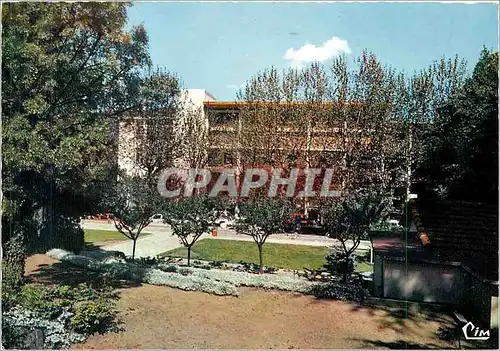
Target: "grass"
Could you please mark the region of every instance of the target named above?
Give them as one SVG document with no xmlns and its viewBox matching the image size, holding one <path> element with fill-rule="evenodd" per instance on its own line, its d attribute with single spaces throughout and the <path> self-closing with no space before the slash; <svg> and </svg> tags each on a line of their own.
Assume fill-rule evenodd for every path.
<svg viewBox="0 0 500 351">
<path fill-rule="evenodd" d="M 263 261 L 265 266 L 276 268 L 293 269 L 300 270 L 304 268 L 313 269 L 321 269 L 326 262 L 325 257 L 329 253 L 329 248 L 300 245 L 265 243 L 263 249 Z M 217 261 L 235 263 L 243 262 L 252 263 L 258 263 L 258 249 L 254 242 L 230 240 L 221 240 L 205 239 L 197 242 L 192 249 L 191 258 L 200 260 L 211 261 Z M 187 249 L 182 247 L 161 254 L 161 256 L 180 257 L 187 258 Z M 361 272 L 372 271 L 372 267 L 369 263 L 362 261 L 356 266 L 356 271 Z"/>
<path fill-rule="evenodd" d="M 85 243 L 100 242 L 110 241 L 129 240 L 125 236 L 117 231 L 105 230 L 84 229 L 84 233 Z M 144 236 L 149 235 L 149 233 L 141 233 L 140 238 Z"/>
</svg>

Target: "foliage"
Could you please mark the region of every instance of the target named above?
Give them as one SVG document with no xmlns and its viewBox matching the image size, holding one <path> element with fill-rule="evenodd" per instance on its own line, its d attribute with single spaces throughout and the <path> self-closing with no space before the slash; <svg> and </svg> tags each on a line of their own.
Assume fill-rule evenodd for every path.
<svg viewBox="0 0 500 351">
<path fill-rule="evenodd" d="M 342 250 L 335 248 L 325 257 L 327 262 L 324 266 L 327 272 L 334 276 L 338 276 L 344 274 L 347 268 L 347 275 L 350 276 L 354 271 L 356 264 L 354 254 L 350 254 L 347 258 L 346 253 Z M 346 259 L 348 263 L 346 268 Z"/>
<path fill-rule="evenodd" d="M 284 223 L 290 216 L 291 211 L 289 204 L 279 199 L 268 198 L 262 200 L 249 202 L 241 206 L 241 217 L 237 222 L 236 229 L 237 233 L 251 236 L 257 245 L 259 252 L 259 272 L 263 274 L 263 261 L 262 252 L 263 246 L 270 235 L 277 233 L 282 232 Z"/>
<path fill-rule="evenodd" d="M 361 287 L 353 285 L 349 285 L 332 282 L 333 283 L 324 283 L 313 285 L 308 292 L 318 298 L 338 300 L 349 301 L 358 301 L 361 297 L 364 292 Z"/>
<path fill-rule="evenodd" d="M 378 221 L 380 222 L 374 224 L 369 227 L 370 231 L 381 231 L 396 232 L 400 232 L 404 231 L 404 227 L 398 224 L 393 224 L 386 221 Z"/>
<path fill-rule="evenodd" d="M 293 167 L 327 167 L 335 169 L 335 189 L 348 191 L 373 184 L 386 190 L 409 184 L 413 175 L 414 167 L 422 153 L 421 136 L 429 121 L 433 119 L 440 104 L 462 87 L 465 76 L 465 63 L 456 57 L 449 59 L 443 58 L 431 64 L 429 68 L 410 75 L 383 64 L 374 54 L 365 50 L 350 63 L 345 55 L 337 56 L 329 67 L 316 62 L 300 69 L 290 68 L 281 72 L 274 67 L 259 72 L 248 80 L 246 84 L 238 93 L 238 99 L 244 103 L 238 118 L 221 123 L 238 129 L 238 137 L 234 144 L 242 149 L 235 156 L 244 165 L 264 164 L 285 169 Z M 294 138 L 283 132 L 283 127 L 293 131 Z M 331 152 L 339 149 L 343 152 Z"/>
<path fill-rule="evenodd" d="M 116 185 L 110 188 L 102 202 L 102 206 L 112 211 L 114 215 L 114 223 L 117 230 L 133 242 L 132 258 L 135 257 L 136 242 L 144 228 L 150 224 L 150 217 L 159 212 L 165 199 L 160 196 L 157 189 L 160 172 L 164 169 L 173 165 L 173 161 L 177 156 L 178 142 L 175 131 L 177 119 L 179 101 L 179 80 L 172 74 L 158 70 L 154 72 L 150 72 L 139 82 L 138 106 L 133 117 L 127 116 L 120 120 L 121 146 L 118 152 L 124 166 L 129 169 L 121 169 Z"/>
<path fill-rule="evenodd" d="M 116 260 L 108 260 L 105 262 L 100 262 L 94 259 L 71 254 L 63 250 L 54 249 L 47 252 L 48 256 L 89 270 L 99 272 L 110 279 L 119 280 L 127 280 L 147 283 L 155 285 L 163 285 L 178 288 L 183 290 L 200 291 L 221 295 L 226 295 L 237 294 L 236 290 L 230 285 L 225 283 L 221 283 L 197 277 L 185 276 L 179 273 L 168 273 L 160 270 L 134 264 L 130 263 L 123 263 Z M 188 270 L 183 273 L 189 273 Z M 179 268 L 175 270 L 179 272 Z"/>
<path fill-rule="evenodd" d="M 165 221 L 171 226 L 173 235 L 177 236 L 182 244 L 188 249 L 188 267 L 190 263 L 191 253 L 191 248 L 202 235 L 209 232 L 218 216 L 216 210 L 218 201 L 203 194 L 182 198 L 171 204 L 164 214 Z"/>
<path fill-rule="evenodd" d="M 68 323 L 71 313 L 67 312 L 63 313 L 59 318 L 51 320 L 41 317 L 39 313 L 20 307 L 14 307 L 8 311 L 4 311 L 2 315 L 2 346 L 8 349 L 29 349 L 35 346 L 27 343 L 28 335 L 36 330 L 42 330 L 44 337 L 44 348 L 53 349 L 67 348 L 76 343 L 85 341 L 85 335 L 73 332 L 66 327 Z"/>
<path fill-rule="evenodd" d="M 344 254 L 344 267 L 343 281 L 347 282 L 350 264 L 349 263 L 349 257 L 358 247 L 361 239 L 365 237 L 371 225 L 378 222 L 385 216 L 385 212 L 388 207 L 388 198 L 383 196 L 383 194 L 378 192 L 359 190 L 358 192 L 352 193 L 343 199 L 324 203 L 322 209 L 322 214 L 324 221 L 324 225 L 328 236 L 338 240 L 342 246 Z M 349 249 L 346 244 L 352 245 Z"/>
<path fill-rule="evenodd" d="M 137 85 L 140 69 L 150 64 L 147 48 L 148 38 L 142 25 L 125 31 L 127 3 L 10 3 L 2 7 L 2 188 L 4 196 L 2 203 L 2 236 L 4 240 L 18 231 L 25 221 L 35 220 L 33 230 L 25 232 L 28 242 L 37 241 L 39 230 L 44 229 L 43 241 L 53 245 L 58 241 L 44 236 L 67 236 L 66 230 L 57 231 L 61 216 L 70 221 L 95 208 L 102 192 L 116 176 L 112 146 L 115 117 L 136 106 Z M 69 236 L 81 234 L 71 230 Z M 71 223 L 61 225 L 70 228 Z"/>
<path fill-rule="evenodd" d="M 83 249 L 85 245 L 84 232 L 80 226 L 78 218 L 59 216 L 54 223 L 55 227 L 53 231 L 53 235 L 49 236 L 53 238 L 53 243 L 50 247 L 56 247 L 68 250 L 73 252 L 78 253 Z M 43 230 L 42 233 L 43 236 Z"/>
<path fill-rule="evenodd" d="M 429 183 L 432 191 L 443 197 L 454 200 L 488 202 L 497 203 L 498 181 L 498 54 L 483 49 L 473 72 L 472 77 L 468 78 L 463 86 L 440 105 L 437 115 L 429 130 L 424 136 L 425 156 L 420 164 L 417 172 L 422 182 Z"/>
<path fill-rule="evenodd" d="M 178 156 L 179 140 L 175 129 L 178 123 L 181 104 L 181 95 L 179 79 L 172 73 L 158 69 L 154 71 L 148 71 L 141 79 L 138 86 L 139 90 L 136 98 L 138 105 L 133 111 L 133 116 L 124 116 L 120 121 L 120 132 L 122 136 L 121 142 L 126 145 L 120 146 L 119 155 L 130 168 L 129 174 L 143 178 L 146 186 L 156 188 L 159 175 L 163 169 L 172 166 L 174 159 Z M 127 147 L 132 140 L 135 147 Z"/>
<path fill-rule="evenodd" d="M 95 288 L 85 284 L 81 284 L 74 286 L 61 285 L 57 286 L 52 286 L 37 284 L 25 284 L 17 295 L 12 298 L 9 308 L 3 311 L 3 323 L 2 328 L 4 346 L 21 347 L 29 340 L 29 334 L 38 329 L 44 333 L 45 348 L 69 348 L 70 344 L 83 341 L 87 335 L 97 332 L 103 332 L 115 329 L 117 325 L 116 310 L 114 303 L 115 296 L 110 287 Z M 96 306 L 94 310 L 87 306 Z"/>
<path fill-rule="evenodd" d="M 199 268 L 186 268 L 186 273 L 192 276 L 233 284 L 235 287 L 240 286 L 261 287 L 269 289 L 275 289 L 287 291 L 291 291 L 306 292 L 312 284 L 304 280 L 285 276 L 271 275 L 253 274 L 246 272 L 239 272 L 227 270 L 207 270 Z M 165 266 L 160 264 L 158 268 L 163 270 Z"/>
<path fill-rule="evenodd" d="M 158 257 L 151 257 L 147 256 L 149 257 L 142 257 L 133 259 L 129 258 L 126 258 L 125 261 L 129 263 L 133 263 L 143 265 L 155 265 L 163 261 L 163 259 Z"/>
<path fill-rule="evenodd" d="M 178 131 L 179 149 L 179 153 L 187 165 L 191 168 L 203 168 L 206 164 L 208 160 L 208 150 L 209 146 L 208 131 L 205 121 L 202 117 L 202 111 L 193 104 L 186 95 L 182 104 L 182 110 L 181 115 L 177 123 L 176 127 Z"/>
<path fill-rule="evenodd" d="M 16 235 L 9 240 L 5 245 L 4 257 L 2 264 L 2 291 L 15 291 L 22 285 L 24 276 L 25 262 L 27 255 L 23 240 L 23 236 L 19 235 Z"/>
<path fill-rule="evenodd" d="M 149 267 L 125 263 L 107 261 L 109 262 L 99 262 L 90 266 L 92 270 L 106 274 L 113 279 L 122 279 L 133 280 L 139 278 L 141 282 L 157 285 L 163 285 L 189 291 L 200 291 L 220 295 L 238 295 L 236 286 L 250 286 L 291 291 L 295 291 L 307 293 L 313 284 L 304 280 L 286 276 L 253 274 L 245 272 L 226 271 L 213 269 L 209 270 L 189 267 L 181 267 L 163 263 Z M 46 254 L 52 257 L 56 257 L 60 260 L 81 267 L 89 266 L 81 257 L 53 249 Z"/>
<path fill-rule="evenodd" d="M 95 301 L 86 301 L 76 306 L 74 314 L 71 319 L 71 328 L 77 332 L 86 334 L 105 333 L 113 323 L 116 317 L 116 310 L 114 304 L 107 300 L 102 298 Z"/>
<path fill-rule="evenodd" d="M 103 197 L 103 202 L 114 214 L 113 220 L 116 229 L 127 238 L 133 241 L 132 260 L 135 256 L 136 242 L 145 228 L 150 224 L 152 216 L 157 212 L 162 200 L 157 190 L 151 185 L 147 183 L 143 177 L 139 176 L 134 176 L 126 174 L 121 174 L 116 186 L 109 190 Z"/>
</svg>

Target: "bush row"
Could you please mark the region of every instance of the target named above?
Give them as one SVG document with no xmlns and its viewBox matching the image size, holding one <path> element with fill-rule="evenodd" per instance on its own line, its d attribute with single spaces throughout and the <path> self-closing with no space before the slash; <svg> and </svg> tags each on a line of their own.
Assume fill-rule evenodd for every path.
<svg viewBox="0 0 500 351">
<path fill-rule="evenodd" d="M 155 285 L 164 285 L 184 290 L 199 291 L 220 295 L 238 295 L 236 287 L 240 286 L 257 287 L 287 291 L 293 291 L 313 295 L 320 298 L 347 300 L 356 300 L 360 298 L 360 287 L 353 285 L 347 285 L 340 283 L 330 283 L 320 284 L 292 277 L 268 274 L 262 275 L 228 270 L 208 269 L 189 267 L 181 267 L 172 264 L 160 263 L 150 266 L 124 262 L 116 258 L 109 257 L 101 262 L 91 258 L 71 254 L 63 250 L 55 249 L 46 253 L 51 257 L 82 267 L 99 272 L 112 279 L 134 280 Z"/>
<path fill-rule="evenodd" d="M 275 289 L 287 291 L 294 291 L 306 293 L 314 283 L 291 277 L 275 275 L 263 275 L 227 270 L 209 270 L 198 268 L 177 268 L 177 271 L 185 272 L 192 276 L 204 278 L 206 279 L 229 283 L 235 286 L 262 287 L 262 288 Z M 176 269 L 176 266 L 165 264 L 158 264 L 158 268 L 167 272 L 170 272 Z"/>
<path fill-rule="evenodd" d="M 110 279 L 129 280 L 157 285 L 163 285 L 190 291 L 200 291 L 220 295 L 237 295 L 237 291 L 234 285 L 228 283 L 191 275 L 187 276 L 179 273 L 170 273 L 157 269 L 120 261 L 120 260 L 110 257 L 101 262 L 91 258 L 72 254 L 64 250 L 58 249 L 54 249 L 47 252 L 48 256 L 77 266 L 101 273 Z"/>
</svg>

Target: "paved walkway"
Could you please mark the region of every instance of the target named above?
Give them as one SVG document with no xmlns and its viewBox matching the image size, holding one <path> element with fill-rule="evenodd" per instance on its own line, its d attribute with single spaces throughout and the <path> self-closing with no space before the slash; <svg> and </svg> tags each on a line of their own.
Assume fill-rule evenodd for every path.
<svg viewBox="0 0 500 351">
<path fill-rule="evenodd" d="M 159 254 L 182 246 L 178 238 L 172 235 L 171 226 L 160 224 L 153 224 L 144 229 L 144 231 L 152 234 L 138 239 L 136 249 L 136 257 L 140 257 L 155 256 Z M 273 243 L 315 246 L 319 246 L 323 247 L 328 246 L 341 245 L 337 240 L 322 236 L 297 234 L 276 234 L 269 237 L 266 242 Z M 216 238 L 208 234 L 203 235 L 200 239 L 209 238 L 215 240 L 230 240 L 253 241 L 253 239 L 249 236 L 238 234 L 232 230 L 218 228 Z M 131 239 L 123 242 L 102 246 L 101 249 L 109 251 L 119 251 L 123 252 L 127 255 L 131 255 L 133 244 Z M 85 220 L 82 228 L 104 230 L 116 230 L 113 224 L 109 224 L 104 221 L 93 221 Z M 362 241 L 357 249 L 362 250 L 369 250 L 371 246 L 370 241 Z"/>
</svg>

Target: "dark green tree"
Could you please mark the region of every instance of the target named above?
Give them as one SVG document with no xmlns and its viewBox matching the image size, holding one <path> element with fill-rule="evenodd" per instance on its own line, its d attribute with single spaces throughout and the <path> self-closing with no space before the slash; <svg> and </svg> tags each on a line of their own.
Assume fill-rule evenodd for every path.
<svg viewBox="0 0 500 351">
<path fill-rule="evenodd" d="M 57 238 L 64 237 L 69 245 L 76 240 L 82 241 L 82 232 L 78 228 L 78 217 L 96 208 L 101 192 L 107 188 L 111 180 L 116 179 L 114 149 L 114 118 L 135 107 L 140 70 L 150 64 L 147 48 L 148 38 L 142 26 L 125 31 L 127 3 L 9 3 L 2 7 L 2 122 L 3 166 L 2 235 L 4 243 L 11 235 L 21 232 L 40 249 L 62 245 Z"/>
<path fill-rule="evenodd" d="M 498 183 L 498 53 L 493 53 L 484 48 L 471 76 L 467 79 L 462 89 L 453 95 L 440 106 L 436 117 L 424 139 L 426 155 L 418 170 L 420 178 L 447 199 L 497 203 Z"/>
</svg>

